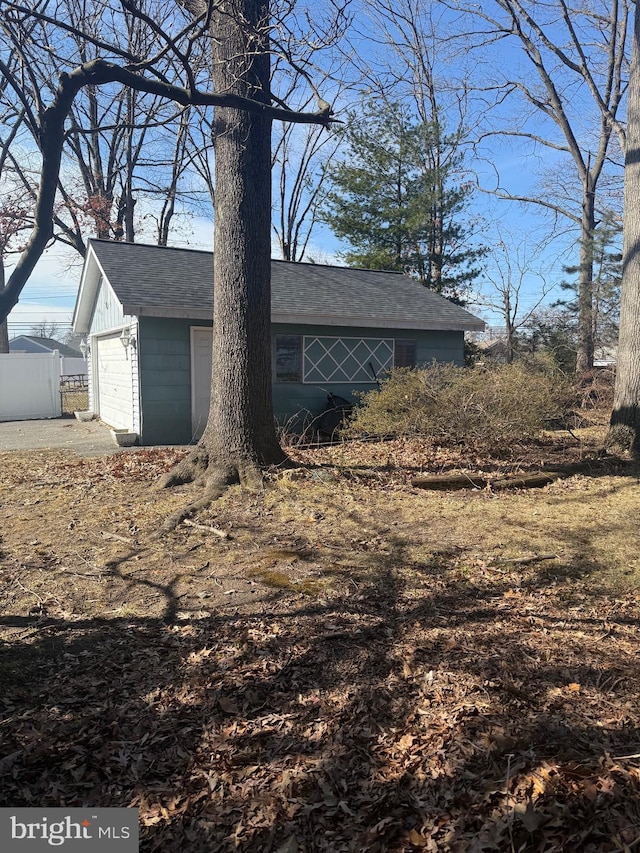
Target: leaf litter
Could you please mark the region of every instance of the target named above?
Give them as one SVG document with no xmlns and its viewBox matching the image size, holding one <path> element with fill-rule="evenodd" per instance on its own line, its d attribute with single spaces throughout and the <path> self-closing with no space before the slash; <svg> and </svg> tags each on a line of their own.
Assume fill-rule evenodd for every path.
<svg viewBox="0 0 640 853">
<path fill-rule="evenodd" d="M 161 493 L 154 483 L 183 451 L 145 450 L 92 460 L 56 453 L 3 454 L 0 490 L 0 678 L 0 781 L 5 806 L 134 806 L 140 809 L 142 851 L 474 851 L 627 851 L 640 847 L 640 697 L 637 590 L 640 586 L 637 521 L 638 479 L 634 470 L 610 463 L 532 492 L 423 493 L 409 486 L 415 470 L 524 470 L 562 458 L 575 463 L 575 451 L 551 440 L 517 460 L 466 460 L 442 449 L 402 441 L 293 451 L 302 468 L 271 474 L 261 495 L 233 489 L 191 525 L 160 536 L 163 519 L 189 498 L 189 488 Z"/>
</svg>

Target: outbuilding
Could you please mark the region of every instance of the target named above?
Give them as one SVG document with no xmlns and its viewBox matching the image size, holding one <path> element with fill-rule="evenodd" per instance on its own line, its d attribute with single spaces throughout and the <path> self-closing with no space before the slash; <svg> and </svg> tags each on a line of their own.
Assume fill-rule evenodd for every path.
<svg viewBox="0 0 640 853">
<path fill-rule="evenodd" d="M 75 332 L 86 336 L 89 362 L 89 410 L 114 429 L 136 433 L 140 444 L 181 444 L 197 440 L 207 422 L 210 394 L 213 297 L 213 261 L 211 252 L 94 240 L 88 245 L 73 322 Z M 396 366 L 413 366 L 436 361 L 463 364 L 465 331 L 482 331 L 484 323 L 462 308 L 399 273 L 272 260 L 272 356 L 274 410 L 279 421 L 300 424 L 322 411 L 329 393 L 351 400 L 357 392 L 371 389 L 385 372 Z"/>
</svg>

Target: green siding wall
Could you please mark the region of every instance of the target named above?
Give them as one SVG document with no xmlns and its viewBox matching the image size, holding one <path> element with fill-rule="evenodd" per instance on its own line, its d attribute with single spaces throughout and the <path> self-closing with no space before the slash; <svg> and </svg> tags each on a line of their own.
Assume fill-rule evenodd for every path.
<svg viewBox="0 0 640 853">
<path fill-rule="evenodd" d="M 193 325 L 203 326 L 207 323 L 183 320 L 140 317 L 138 347 L 140 366 L 141 388 L 141 444 L 147 445 L 162 444 L 188 444 L 192 439 L 191 412 L 191 357 L 190 330 Z"/>
<path fill-rule="evenodd" d="M 450 331 L 429 331 L 320 326 L 311 327 L 293 324 L 274 324 L 272 334 L 311 335 L 334 337 L 391 338 L 401 340 L 416 340 L 416 358 L 418 364 L 428 364 L 434 360 L 462 365 L 464 361 L 464 332 Z M 376 388 L 375 383 L 330 383 L 307 384 L 291 382 L 274 382 L 273 389 L 274 412 L 280 425 L 290 423 L 292 427 L 301 420 L 307 420 L 322 411 L 326 403 L 328 392 L 355 401 L 359 392 Z"/>
<path fill-rule="evenodd" d="M 190 332 L 191 326 L 206 327 L 206 322 L 142 317 L 139 321 L 138 350 L 140 365 L 141 399 L 141 443 L 145 445 L 162 444 L 186 444 L 192 441 L 191 404 L 191 353 Z M 410 339 L 417 341 L 417 363 L 427 364 L 434 360 L 462 365 L 464 357 L 463 332 L 399 330 L 322 326 L 305 326 L 294 324 L 274 324 L 272 334 L 311 335 L 331 337 L 346 337 Z M 347 383 L 309 384 L 286 382 L 278 382 L 273 384 L 273 398 L 276 417 L 280 423 L 301 421 L 307 413 L 318 414 L 325 407 L 327 391 L 355 401 L 354 392 L 370 390 L 375 387 L 374 383 Z"/>
</svg>

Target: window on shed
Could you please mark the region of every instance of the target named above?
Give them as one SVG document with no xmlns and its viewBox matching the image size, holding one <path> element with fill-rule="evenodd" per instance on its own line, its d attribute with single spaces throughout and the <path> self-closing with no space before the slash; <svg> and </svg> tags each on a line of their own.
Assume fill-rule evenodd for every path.
<svg viewBox="0 0 640 853">
<path fill-rule="evenodd" d="M 275 382 L 300 382 L 302 378 L 302 337 L 297 335 L 275 335 Z"/>
<path fill-rule="evenodd" d="M 407 339 L 397 339 L 395 342 L 394 367 L 404 367 L 411 368 L 415 367 L 417 362 L 416 348 L 416 341 Z"/>
</svg>

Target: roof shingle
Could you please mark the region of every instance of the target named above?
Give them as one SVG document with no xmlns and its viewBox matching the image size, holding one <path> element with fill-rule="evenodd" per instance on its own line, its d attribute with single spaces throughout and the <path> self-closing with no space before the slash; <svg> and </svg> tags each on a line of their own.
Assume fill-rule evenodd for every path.
<svg viewBox="0 0 640 853">
<path fill-rule="evenodd" d="M 272 260 L 272 321 L 342 325 L 388 326 L 399 328 L 452 329 L 467 330 L 484 328 L 484 323 L 465 310 L 400 273 Z M 90 246 L 116 295 L 125 308 L 125 313 L 199 318 L 211 314 L 213 307 L 213 254 L 206 251 L 104 241 L 91 239 Z"/>
</svg>

